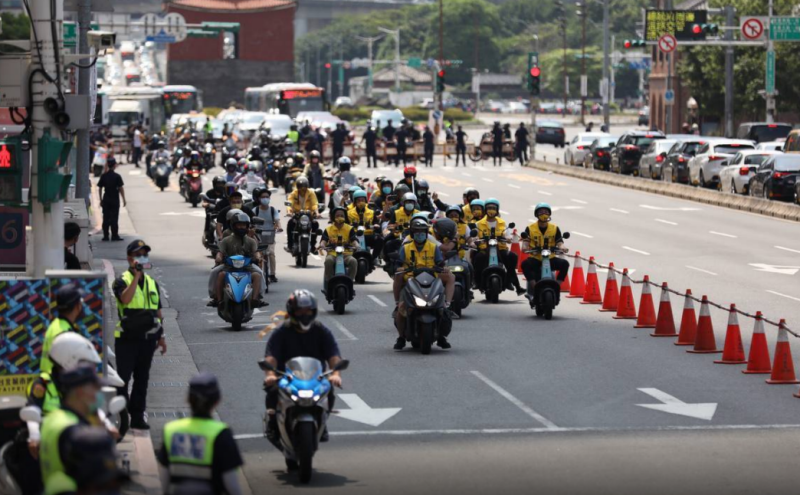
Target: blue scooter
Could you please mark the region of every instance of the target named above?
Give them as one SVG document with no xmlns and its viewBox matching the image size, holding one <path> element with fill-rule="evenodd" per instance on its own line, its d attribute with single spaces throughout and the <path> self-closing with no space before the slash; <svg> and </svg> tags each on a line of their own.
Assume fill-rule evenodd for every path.
<svg viewBox="0 0 800 495">
<path fill-rule="evenodd" d="M 274 372 L 281 376 L 278 383 L 279 399 L 276 415 L 280 436 L 280 444 L 275 446 L 284 452 L 287 468 L 291 470 L 298 470 L 301 483 L 309 483 L 312 475 L 313 457 L 318 448 L 333 401 L 331 394 L 331 385 L 327 378 L 333 372 L 346 370 L 349 366 L 349 360 L 342 360 L 331 370 L 323 373 L 323 365 L 319 360 L 308 357 L 298 357 L 286 362 L 286 372 L 281 372 L 264 360 L 257 362 L 262 370 Z M 265 437 L 266 435 L 266 414 L 265 416 Z"/>
<path fill-rule="evenodd" d="M 253 291 L 251 273 L 245 270 L 252 262 L 251 258 L 240 255 L 226 257 L 225 264 L 231 268 L 226 273 L 222 298 L 218 307 L 218 315 L 225 321 L 231 324 L 233 331 L 240 331 L 243 323 L 250 321 L 253 315 L 253 308 L 251 302 L 251 296 Z"/>
<path fill-rule="evenodd" d="M 356 235 L 359 246 L 355 251 L 353 255 L 358 263 L 358 269 L 355 282 L 361 285 L 365 283 L 366 276 L 370 274 L 375 268 L 371 252 L 369 247 L 366 243 L 365 227 L 362 225 L 357 226 L 357 233 Z M 373 232 L 381 227 L 375 225 L 373 228 Z"/>
<path fill-rule="evenodd" d="M 353 286 L 353 281 L 348 274 L 344 261 L 344 248 L 341 244 L 343 238 L 339 237 L 339 245 L 335 249 L 335 256 L 336 258 L 334 275 L 327 281 L 324 293 L 329 304 L 332 303 L 335 311 L 339 315 L 344 314 L 346 304 L 353 300 L 355 293 Z"/>
<path fill-rule="evenodd" d="M 487 301 L 494 303 L 499 302 L 499 296 L 505 289 L 508 283 L 506 269 L 500 261 L 498 252 L 499 248 L 499 243 L 498 238 L 502 238 L 505 232 L 498 235 L 493 227 L 489 236 L 484 238 L 488 248 L 488 254 L 489 258 L 487 266 L 479 276 L 479 287 L 481 291 L 485 293 Z M 508 225 L 507 230 L 512 229 L 516 226 L 513 222 Z"/>
<path fill-rule="evenodd" d="M 556 247 L 549 247 L 547 238 L 543 246 L 534 248 L 525 252 L 531 255 L 541 255 L 542 259 L 541 266 L 541 277 L 537 283 L 530 279 L 527 283 L 527 290 L 525 297 L 529 300 L 531 308 L 534 309 L 537 317 L 543 317 L 547 320 L 551 320 L 553 315 L 553 310 L 560 302 L 560 297 L 561 289 L 560 284 L 556 279 L 551 267 L 550 256 L 564 253 Z M 568 239 L 570 236 L 569 231 L 562 234 L 563 239 Z M 522 238 L 526 238 L 524 232 Z"/>
</svg>

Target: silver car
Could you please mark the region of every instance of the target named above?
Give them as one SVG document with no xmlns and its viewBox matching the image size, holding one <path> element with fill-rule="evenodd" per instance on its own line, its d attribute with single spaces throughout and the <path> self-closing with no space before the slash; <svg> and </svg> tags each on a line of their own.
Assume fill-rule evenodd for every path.
<svg viewBox="0 0 800 495">
<path fill-rule="evenodd" d="M 662 177 L 662 168 L 666 160 L 668 152 L 677 141 L 673 139 L 654 140 L 642 156 L 639 165 L 641 177 L 649 177 L 655 180 L 660 180 Z"/>
<path fill-rule="evenodd" d="M 722 164 L 732 158 L 737 152 L 745 150 L 751 150 L 755 148 L 754 144 L 751 140 L 724 139 L 720 138 L 707 142 L 698 149 L 696 154 L 689 162 L 689 183 L 693 185 L 698 185 L 702 187 L 709 187 L 715 185 L 719 182 L 719 174 L 722 168 Z"/>
<path fill-rule="evenodd" d="M 740 151 L 733 156 L 722 169 L 719 174 L 720 179 L 718 185 L 718 189 L 722 191 L 727 190 L 734 194 L 748 194 L 748 185 L 750 178 L 754 176 L 758 166 L 772 155 L 783 154 L 779 151 L 768 151 L 755 149 Z"/>
</svg>

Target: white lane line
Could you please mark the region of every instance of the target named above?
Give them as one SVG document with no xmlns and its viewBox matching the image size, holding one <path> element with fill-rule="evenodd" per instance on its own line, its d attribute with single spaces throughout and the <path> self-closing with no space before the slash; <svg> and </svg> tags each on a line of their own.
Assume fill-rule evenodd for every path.
<svg viewBox="0 0 800 495">
<path fill-rule="evenodd" d="M 371 299 L 377 304 L 382 307 L 387 307 L 387 304 L 386 304 L 374 295 L 369 295 L 367 296 Z"/>
<path fill-rule="evenodd" d="M 788 248 L 781 246 L 777 246 L 776 244 L 775 248 L 786 251 L 800 254 L 800 250 L 790 249 L 792 248 Z"/>
<path fill-rule="evenodd" d="M 529 407 L 510 393 L 478 371 L 471 371 L 471 373 L 512 403 L 529 416 L 549 429 L 556 429 L 559 427 Z"/>
<path fill-rule="evenodd" d="M 800 298 L 798 298 L 784 294 L 774 291 L 770 290 L 766 290 L 766 292 L 779 296 L 790 299 L 795 301 L 800 302 Z"/>
<path fill-rule="evenodd" d="M 312 253 L 311 255 L 313 259 L 317 260 L 315 261 L 319 261 L 322 259 L 317 255 Z"/>
<path fill-rule="evenodd" d="M 710 234 L 730 238 L 737 238 L 738 236 L 721 232 L 713 231 L 709 231 Z"/>
<path fill-rule="evenodd" d="M 499 210 L 500 214 L 503 215 L 509 215 L 509 213 L 508 212 L 503 210 Z"/>
<path fill-rule="evenodd" d="M 446 197 L 450 197 L 450 195 L 444 192 L 438 192 L 437 190 L 437 195 L 439 196 Z"/>
<path fill-rule="evenodd" d="M 509 183 L 508 186 L 508 187 L 516 189 L 521 189 L 521 187 L 517 185 Z"/>
<path fill-rule="evenodd" d="M 662 219 L 656 218 L 655 221 L 658 222 L 674 226 L 675 226 L 679 225 L 677 223 Z"/>
<path fill-rule="evenodd" d="M 462 175 L 466 177 L 473 177 L 473 175 L 465 172 L 462 172 Z"/>
<path fill-rule="evenodd" d="M 486 182 L 493 183 L 494 181 L 492 179 L 486 178 L 482 178 L 480 179 Z"/>
<path fill-rule="evenodd" d="M 571 231 L 571 235 L 572 234 L 587 238 L 594 238 L 594 236 L 587 234 L 575 231 Z"/>
<path fill-rule="evenodd" d="M 622 246 L 622 248 L 630 251 L 638 253 L 644 255 L 650 255 L 650 253 L 627 246 Z"/>
<path fill-rule="evenodd" d="M 537 191 L 538 194 L 541 194 L 547 196 L 552 196 L 553 194 L 549 192 L 543 191 Z"/>
<path fill-rule="evenodd" d="M 188 346 L 211 345 L 218 345 L 241 344 L 265 343 L 267 341 L 261 340 L 256 341 L 233 341 L 213 342 L 209 342 L 189 343 L 185 344 Z"/>
<path fill-rule="evenodd" d="M 353 340 L 358 340 L 358 338 L 354 335 L 336 319 L 333 319 L 334 326 L 336 326 L 348 339 Z"/>
<path fill-rule="evenodd" d="M 610 211 L 618 212 L 619 213 L 626 214 L 630 213 L 628 211 L 614 208 L 610 208 Z"/>
<path fill-rule="evenodd" d="M 686 265 L 686 268 L 704 273 L 715 276 L 719 274 L 713 272 L 696 267 L 692 266 Z"/>
<path fill-rule="evenodd" d="M 588 204 L 587 202 L 582 200 L 576 199 L 571 199 L 571 201 L 580 204 Z"/>
</svg>

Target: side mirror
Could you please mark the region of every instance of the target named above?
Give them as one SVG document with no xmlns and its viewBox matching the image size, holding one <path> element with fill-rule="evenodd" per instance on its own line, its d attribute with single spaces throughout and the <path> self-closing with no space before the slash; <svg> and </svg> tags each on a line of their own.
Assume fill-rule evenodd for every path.
<svg viewBox="0 0 800 495">
<path fill-rule="evenodd" d="M 562 238 L 565 239 L 569 239 L 571 236 L 572 235 L 568 232 L 564 232 L 562 235 Z"/>
<path fill-rule="evenodd" d="M 256 225 L 263 225 L 265 222 L 266 221 L 262 218 L 258 217 L 253 217 L 251 220 L 252 223 Z"/>
<path fill-rule="evenodd" d="M 509 229 L 512 229 L 516 227 L 516 226 L 515 222 L 511 222 L 508 226 Z"/>
<path fill-rule="evenodd" d="M 28 422 L 41 423 L 42 419 L 42 414 L 40 409 L 36 406 L 26 406 L 21 409 L 19 415 L 21 420 Z"/>
<path fill-rule="evenodd" d="M 275 367 L 264 359 L 262 359 L 258 361 L 258 365 L 262 370 L 275 372 L 277 371 Z"/>
<path fill-rule="evenodd" d="M 469 229 L 477 229 L 477 224 L 475 223 L 470 223 L 467 225 L 471 228 Z"/>
<path fill-rule="evenodd" d="M 123 411 L 126 407 L 126 401 L 124 397 L 120 396 L 116 396 L 112 398 L 108 405 L 108 412 L 110 415 L 114 415 L 118 414 Z"/>
<path fill-rule="evenodd" d="M 473 229 L 471 230 L 470 231 L 470 237 L 477 237 L 478 233 L 478 231 L 477 229 Z"/>
<path fill-rule="evenodd" d="M 288 201 L 284 202 L 284 205 L 288 207 L 291 207 L 292 205 L 292 203 Z"/>
<path fill-rule="evenodd" d="M 520 235 L 521 239 L 529 239 L 529 235 L 525 232 L 522 232 Z"/>
<path fill-rule="evenodd" d="M 349 367 L 349 360 L 340 360 L 337 364 L 333 369 L 333 371 L 343 371 L 348 369 Z"/>
</svg>

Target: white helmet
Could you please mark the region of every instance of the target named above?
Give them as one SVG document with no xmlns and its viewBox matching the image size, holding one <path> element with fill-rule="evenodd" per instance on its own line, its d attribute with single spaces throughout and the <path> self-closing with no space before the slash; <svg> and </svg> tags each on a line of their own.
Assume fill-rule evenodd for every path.
<svg viewBox="0 0 800 495">
<path fill-rule="evenodd" d="M 80 364 L 91 363 L 89 364 L 99 365 L 102 361 L 91 342 L 84 337 L 74 332 L 64 332 L 55 338 L 49 354 L 50 359 L 64 369 L 71 369 L 76 367 Z M 124 386 L 124 383 L 113 368 L 108 367 L 107 381 L 110 386 L 119 387 Z"/>
</svg>

